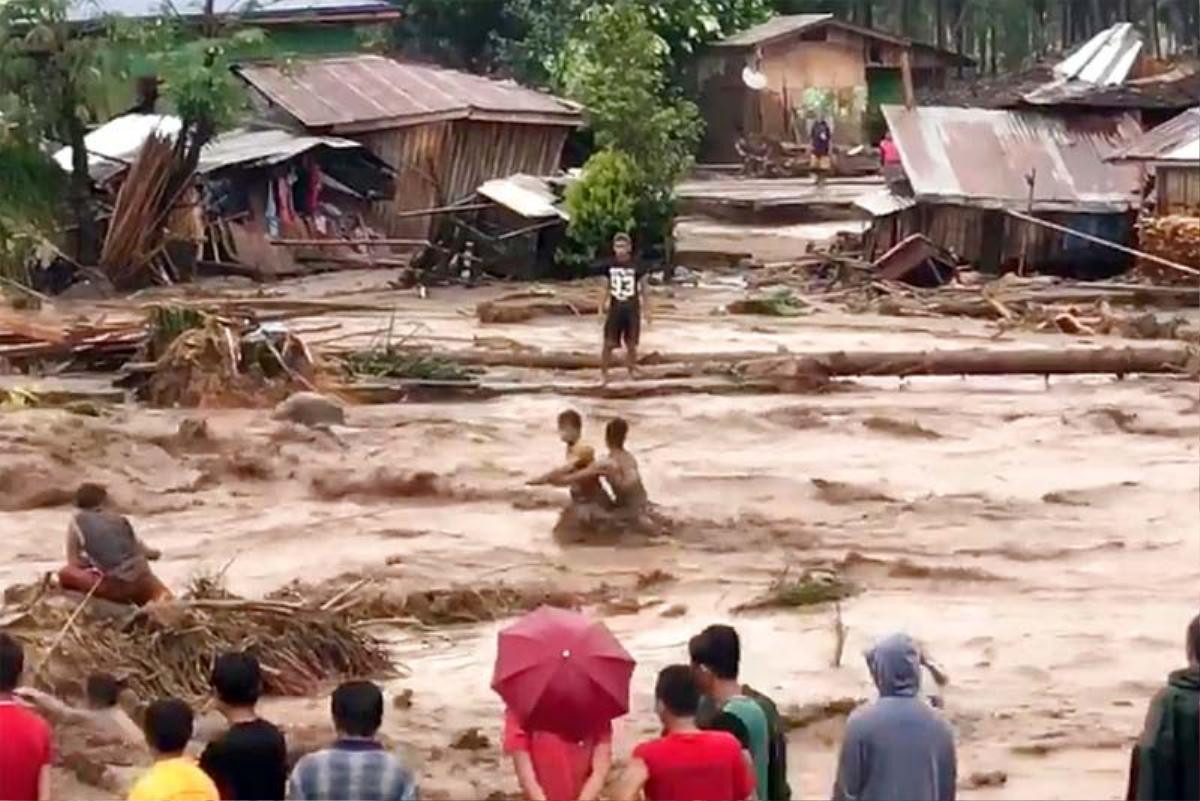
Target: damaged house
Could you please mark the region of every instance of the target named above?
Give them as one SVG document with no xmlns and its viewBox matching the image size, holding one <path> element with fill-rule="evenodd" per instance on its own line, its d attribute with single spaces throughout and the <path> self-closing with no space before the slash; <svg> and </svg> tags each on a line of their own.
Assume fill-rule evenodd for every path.
<svg viewBox="0 0 1200 801">
<path fill-rule="evenodd" d="M 781 15 L 712 44 L 698 61 L 697 72 L 701 111 L 707 127 L 700 158 L 707 162 L 736 162 L 738 139 L 753 134 L 780 141 L 806 142 L 810 123 L 819 115 L 830 121 L 836 144 L 850 146 L 874 142 L 884 133 L 879 108 L 885 104 L 903 102 L 905 68 L 915 88 L 942 87 L 949 70 L 974 64 L 971 58 L 889 33 L 843 21 L 830 14 Z"/>
<path fill-rule="evenodd" d="M 1128 257 L 1104 246 L 1018 219 L 1012 213 L 1028 215 L 1118 244 L 1132 245 L 1136 212 L 1141 202 L 1141 176 L 1138 167 L 1105 160 L 1142 132 L 1133 115 L 1059 116 L 1036 112 L 937 107 L 908 109 L 885 105 L 883 112 L 900 153 L 904 177 L 885 191 L 865 197 L 856 204 L 875 218 L 867 243 L 873 259 L 914 234 L 923 232 L 933 244 L 986 272 L 1023 269 L 1084 277 L 1113 275 L 1128 269 Z"/>
<path fill-rule="evenodd" d="M 568 134 L 584 122 L 579 106 L 514 83 L 372 55 L 361 55 L 288 64 L 245 64 L 236 70 L 254 91 L 260 110 L 267 116 L 316 135 L 348 137 L 361 143 L 396 171 L 394 194 L 372 208 L 372 222 L 393 238 L 430 239 L 438 219 L 432 209 L 447 209 L 468 200 L 485 181 L 516 174 L 549 175 L 559 168 Z"/>
</svg>

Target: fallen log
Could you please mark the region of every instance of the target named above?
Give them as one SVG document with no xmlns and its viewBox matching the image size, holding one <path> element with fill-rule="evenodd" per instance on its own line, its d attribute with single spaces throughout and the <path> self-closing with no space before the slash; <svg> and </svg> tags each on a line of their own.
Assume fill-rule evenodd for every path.
<svg viewBox="0 0 1200 801">
<path fill-rule="evenodd" d="M 743 363 L 739 368 L 740 375 L 758 380 L 769 377 L 792 378 L 808 375 L 829 377 L 848 376 L 1019 375 L 1117 374 L 1186 374 L 1195 370 L 1196 352 L 1186 347 L 1147 347 L 1139 348 L 1009 349 L 974 349 L 904 352 L 841 352 L 787 356 Z"/>
</svg>

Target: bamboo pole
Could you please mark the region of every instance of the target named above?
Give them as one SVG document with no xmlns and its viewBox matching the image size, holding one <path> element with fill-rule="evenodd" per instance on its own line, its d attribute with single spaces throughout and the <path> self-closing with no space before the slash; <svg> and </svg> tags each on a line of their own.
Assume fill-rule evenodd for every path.
<svg viewBox="0 0 1200 801">
<path fill-rule="evenodd" d="M 1123 253 L 1170 268 L 1189 275 L 1200 276 L 1200 271 L 1193 268 L 1104 239 L 1022 213 L 1010 209 L 1006 210 L 1007 214 L 1019 220 L 1038 225 L 1094 243 L 1098 244 Z"/>
</svg>

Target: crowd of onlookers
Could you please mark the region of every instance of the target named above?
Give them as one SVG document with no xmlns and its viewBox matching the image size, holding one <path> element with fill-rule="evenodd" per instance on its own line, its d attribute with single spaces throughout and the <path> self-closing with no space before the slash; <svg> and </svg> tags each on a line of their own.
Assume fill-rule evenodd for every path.
<svg viewBox="0 0 1200 801">
<path fill-rule="evenodd" d="M 689 663 L 669 666 L 658 673 L 654 697 L 662 735 L 635 747 L 619 775 L 609 776 L 613 765 L 611 724 L 581 739 L 531 729 L 510 710 L 504 722 L 504 750 L 511 756 L 522 794 L 529 799 L 646 799 L 650 801 L 788 801 L 792 793 L 788 784 L 786 731 L 774 701 L 739 681 L 740 643 L 734 628 L 712 625 L 689 642 Z M 143 709 L 140 731 L 155 760 L 127 793 L 131 801 L 215 801 L 219 799 L 359 799 L 363 801 L 404 801 L 417 797 L 417 777 L 378 738 L 385 710 L 381 689 L 369 681 L 345 682 L 332 693 L 331 709 L 336 738 L 327 748 L 306 754 L 290 765 L 285 736 L 257 712 L 264 678 L 257 660 L 248 653 L 227 653 L 216 657 L 210 674 L 214 700 L 227 725 L 194 760 L 187 751 L 194 734 L 194 710 L 181 699 L 158 699 Z M 865 655 L 879 696 L 853 712 L 848 720 L 832 791 L 834 801 L 954 800 L 958 781 L 954 733 L 942 713 L 921 692 L 922 656 L 916 643 L 899 633 L 881 641 Z M 89 725 L 132 744 L 140 730 L 118 705 L 119 684 L 110 676 L 97 674 L 87 680 L 87 709 L 75 709 L 58 699 L 20 685 L 25 663 L 22 645 L 7 634 L 0 634 L 0 799 L 48 799 L 54 750 L 52 727 L 35 711 L 41 708 L 62 724 Z M 1144 729 L 1131 757 L 1129 799 L 1197 799 L 1200 795 L 1200 615 L 1187 628 L 1188 667 L 1174 672 L 1151 702 Z"/>
</svg>

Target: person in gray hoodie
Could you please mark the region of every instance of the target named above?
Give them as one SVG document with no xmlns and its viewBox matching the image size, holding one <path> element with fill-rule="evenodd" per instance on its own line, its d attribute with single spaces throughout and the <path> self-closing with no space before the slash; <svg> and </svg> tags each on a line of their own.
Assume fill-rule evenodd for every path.
<svg viewBox="0 0 1200 801">
<path fill-rule="evenodd" d="M 881 641 L 865 656 L 880 695 L 878 699 L 857 709 L 849 718 L 839 759 L 838 771 L 832 797 L 834 801 L 954 801 L 956 792 L 956 756 L 953 732 L 942 715 L 919 697 L 921 671 L 919 650 L 913 640 L 905 634 L 895 634 Z"/>
</svg>

